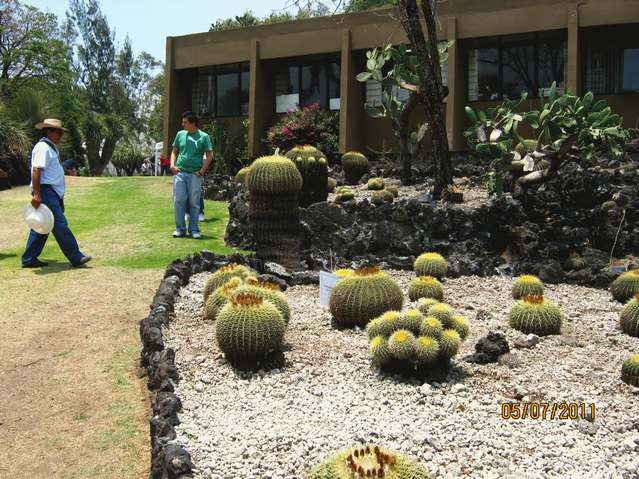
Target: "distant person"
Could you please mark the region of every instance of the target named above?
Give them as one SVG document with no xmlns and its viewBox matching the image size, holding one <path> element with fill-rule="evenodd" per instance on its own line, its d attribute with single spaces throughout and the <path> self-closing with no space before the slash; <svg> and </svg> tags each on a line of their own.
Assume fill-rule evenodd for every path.
<svg viewBox="0 0 639 479">
<path fill-rule="evenodd" d="M 147 176 L 148 174 L 148 164 L 146 160 L 144 160 L 140 167 L 140 172 L 142 176 Z"/>
<path fill-rule="evenodd" d="M 198 129 L 198 117 L 193 111 L 187 111 L 182 114 L 182 130 L 178 132 L 174 141 L 170 160 L 171 170 L 174 175 L 173 188 L 174 211 L 176 227 L 172 237 L 184 237 L 186 233 L 185 213 L 189 212 L 188 229 L 191 237 L 195 239 L 201 238 L 198 222 L 200 211 L 202 179 L 212 161 L 212 143 L 209 135 Z"/>
<path fill-rule="evenodd" d="M 75 162 L 71 159 L 68 159 L 62 162 L 62 163 L 65 173 L 65 175 L 72 176 L 77 176 L 77 166 Z"/>
<path fill-rule="evenodd" d="M 31 182 L 30 187 L 32 194 L 31 205 L 37 209 L 42 204 L 46 205 L 53 213 L 54 219 L 53 234 L 61 250 L 75 268 L 85 264 L 93 258 L 82 253 L 75 238 L 68 225 L 64 212 L 64 200 L 65 186 L 64 169 L 60 162 L 58 146 L 64 131 L 69 131 L 64 129 L 60 120 L 56 119 L 46 119 L 34 127 L 43 131 L 42 136 L 33 148 L 31 156 Z M 46 243 L 48 236 L 30 230 L 25 251 L 22 257 L 22 268 L 32 268 L 45 266 L 49 264 L 38 259 Z"/>
<path fill-rule="evenodd" d="M 163 153 L 160 156 L 161 176 L 167 176 L 171 175 L 171 170 L 170 168 L 171 164 L 170 160 L 165 157 Z"/>
</svg>

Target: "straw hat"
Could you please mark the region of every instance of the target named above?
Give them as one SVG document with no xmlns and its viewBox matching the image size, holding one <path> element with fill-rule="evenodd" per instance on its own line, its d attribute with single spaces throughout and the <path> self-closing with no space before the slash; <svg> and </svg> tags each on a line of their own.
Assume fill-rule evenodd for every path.
<svg viewBox="0 0 639 479">
<path fill-rule="evenodd" d="M 68 129 L 62 127 L 62 123 L 61 120 L 57 119 L 46 119 L 42 122 L 38 123 L 33 127 L 37 129 L 50 128 L 59 129 L 63 131 L 68 132 Z"/>
<path fill-rule="evenodd" d="M 40 234 L 49 234 L 53 230 L 54 222 L 54 217 L 52 212 L 43 202 L 36 210 L 29 202 L 24 209 L 23 212 L 24 221 L 29 228 Z"/>
</svg>

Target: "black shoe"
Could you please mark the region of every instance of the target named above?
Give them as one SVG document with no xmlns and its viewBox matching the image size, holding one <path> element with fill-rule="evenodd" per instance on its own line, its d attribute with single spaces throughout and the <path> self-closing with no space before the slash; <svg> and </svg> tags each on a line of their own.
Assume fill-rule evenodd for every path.
<svg viewBox="0 0 639 479">
<path fill-rule="evenodd" d="M 32 263 L 26 264 L 22 264 L 22 268 L 35 268 L 47 266 L 49 264 L 46 262 L 44 262 L 37 259 L 36 259 L 31 262 Z"/>
<path fill-rule="evenodd" d="M 72 263 L 74 267 L 78 267 L 87 263 L 92 260 L 92 257 L 90 256 L 84 255 L 78 262 L 74 263 Z"/>
</svg>

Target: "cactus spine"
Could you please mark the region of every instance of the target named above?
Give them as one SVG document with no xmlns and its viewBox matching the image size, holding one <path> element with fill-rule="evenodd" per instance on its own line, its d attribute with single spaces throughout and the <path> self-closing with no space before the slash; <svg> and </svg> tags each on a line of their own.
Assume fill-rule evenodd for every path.
<svg viewBox="0 0 639 479">
<path fill-rule="evenodd" d="M 544 287 L 543 282 L 533 275 L 522 275 L 515 280 L 512 286 L 512 295 L 514 299 L 519 299 L 526 296 L 542 296 L 544 292 Z"/>
<path fill-rule="evenodd" d="M 639 293 L 637 293 L 634 298 L 627 302 L 620 314 L 620 325 L 623 332 L 631 336 L 639 337 Z"/>
<path fill-rule="evenodd" d="M 446 275 L 448 268 L 448 264 L 444 258 L 437 253 L 429 252 L 421 255 L 415 260 L 414 267 L 415 273 L 419 276 L 431 276 L 440 279 Z"/>
<path fill-rule="evenodd" d="M 306 207 L 313 203 L 326 201 L 328 193 L 327 187 L 328 181 L 328 165 L 326 157 L 321 151 L 310 145 L 305 145 L 301 146 L 296 146 L 287 153 L 285 156 L 294 162 L 301 175 L 303 182 L 299 197 L 299 203 L 301 207 Z"/>
<path fill-rule="evenodd" d="M 559 334 L 563 320 L 563 315 L 557 306 L 553 303 L 540 296 L 527 296 L 515 304 L 510 312 L 509 319 L 510 326 L 526 334 L 535 334 L 539 336 Z"/>
<path fill-rule="evenodd" d="M 621 302 L 625 302 L 639 292 L 639 269 L 623 273 L 618 278 L 614 280 L 610 287 L 611 293 L 615 299 Z"/>
<path fill-rule="evenodd" d="M 252 163 L 246 180 L 246 184 L 250 194 L 249 209 L 249 222 L 250 230 L 255 242 L 257 256 L 264 261 L 274 261 L 290 269 L 296 269 L 299 264 L 300 240 L 300 227 L 298 201 L 298 194 L 302 186 L 302 178 L 295 164 L 287 158 L 276 155 L 259 158 Z"/>
<path fill-rule="evenodd" d="M 344 171 L 346 182 L 351 185 L 356 185 L 362 176 L 367 172 L 369 164 L 368 160 L 362 153 L 351 151 L 343 154 L 341 158 L 341 163 Z"/>
<path fill-rule="evenodd" d="M 227 357 L 234 359 L 259 359 L 272 352 L 280 349 L 285 329 L 285 322 L 279 310 L 271 303 L 254 294 L 246 293 L 232 295 L 228 302 L 218 314 L 216 325 L 216 337 L 219 348 L 224 352 Z"/>
<path fill-rule="evenodd" d="M 437 279 L 431 276 L 419 276 L 412 281 L 409 286 L 408 294 L 411 301 L 416 301 L 421 298 L 432 298 L 442 302 L 444 295 L 443 286 Z"/>
</svg>

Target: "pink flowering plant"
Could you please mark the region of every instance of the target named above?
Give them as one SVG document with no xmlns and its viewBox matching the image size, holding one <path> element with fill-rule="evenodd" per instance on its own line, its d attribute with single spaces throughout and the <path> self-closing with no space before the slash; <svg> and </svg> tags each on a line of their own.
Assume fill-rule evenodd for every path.
<svg viewBox="0 0 639 479">
<path fill-rule="evenodd" d="M 290 112 L 283 116 L 280 121 L 268 130 L 265 142 L 271 150 L 278 148 L 285 153 L 296 145 L 311 144 L 323 152 L 330 158 L 336 157 L 338 150 L 339 115 L 334 112 L 322 110 L 318 104 L 314 104 L 297 111 Z"/>
</svg>

